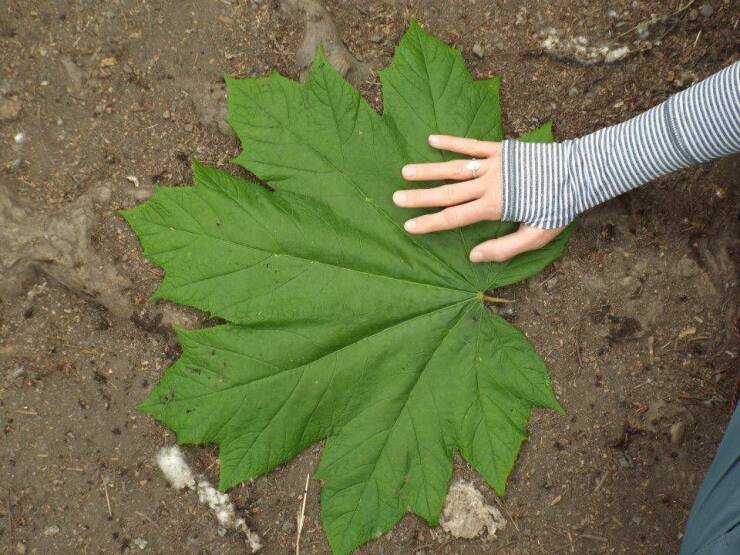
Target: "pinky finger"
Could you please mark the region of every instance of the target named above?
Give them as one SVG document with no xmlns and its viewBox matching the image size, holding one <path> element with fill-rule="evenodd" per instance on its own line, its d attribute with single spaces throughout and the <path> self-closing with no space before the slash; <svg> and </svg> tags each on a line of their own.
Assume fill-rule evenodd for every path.
<svg viewBox="0 0 740 555">
<path fill-rule="evenodd" d="M 522 224 L 517 231 L 508 235 L 482 243 L 473 248 L 470 254 L 470 261 L 475 262 L 503 262 L 510 259 L 519 254 L 537 249 L 542 247 L 554 239 L 565 227 L 546 230 L 532 227 L 526 224 Z"/>
</svg>

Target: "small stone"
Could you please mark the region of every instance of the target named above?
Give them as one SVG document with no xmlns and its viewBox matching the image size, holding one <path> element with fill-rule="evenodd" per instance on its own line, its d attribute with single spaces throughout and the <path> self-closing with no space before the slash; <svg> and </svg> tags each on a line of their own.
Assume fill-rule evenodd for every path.
<svg viewBox="0 0 740 555">
<path fill-rule="evenodd" d="M 683 441 L 684 435 L 685 435 L 686 425 L 684 421 L 678 421 L 671 426 L 670 431 L 670 441 L 672 446 L 676 447 L 680 446 Z"/>
<path fill-rule="evenodd" d="M 27 552 L 27 546 L 20 542 L 16 544 L 15 550 L 18 555 L 25 555 Z"/>
<path fill-rule="evenodd" d="M 165 119 L 169 119 L 170 117 L 170 112 L 168 111 L 164 111 L 162 115 L 163 118 Z"/>
<path fill-rule="evenodd" d="M 83 71 L 79 68 L 71 58 L 63 55 L 60 60 L 67 74 L 69 87 L 70 91 L 74 93 L 82 93 L 84 90 L 82 86 L 85 75 Z"/>
<path fill-rule="evenodd" d="M 636 33 L 638 39 L 642 40 L 646 40 L 650 35 L 650 30 L 649 25 L 645 24 L 641 24 L 637 26 Z"/>
<path fill-rule="evenodd" d="M 43 534 L 48 537 L 53 536 L 59 533 L 60 532 L 60 528 L 59 527 L 55 525 L 50 525 L 52 526 L 48 526 L 44 531 Z"/>
<path fill-rule="evenodd" d="M 370 41 L 377 44 L 383 42 L 384 37 L 380 34 L 374 34 L 370 37 Z"/>
<path fill-rule="evenodd" d="M 479 43 L 475 43 L 472 49 L 473 53 L 479 58 L 483 58 L 485 54 L 485 52 L 481 44 Z"/>
<path fill-rule="evenodd" d="M 597 293 L 605 291 L 607 287 L 606 283 L 602 277 L 598 275 L 587 274 L 582 279 L 583 284 L 591 293 Z"/>
<path fill-rule="evenodd" d="M 448 493 L 440 522 L 442 529 L 453 537 L 471 539 L 479 536 L 487 531 L 488 537 L 495 537 L 497 531 L 506 527 L 506 521 L 497 507 L 487 504 L 482 495 L 473 484 L 463 481 L 458 481 L 451 486 Z"/>
<path fill-rule="evenodd" d="M 22 104 L 18 101 L 9 99 L 4 99 L 0 101 L 0 121 L 11 121 L 16 119 L 20 113 L 22 108 Z"/>
<path fill-rule="evenodd" d="M 103 185 L 94 190 L 94 196 L 96 200 L 102 203 L 107 203 L 111 198 L 112 194 L 112 190 L 107 186 Z"/>
<path fill-rule="evenodd" d="M 187 124 L 184 126 L 184 130 L 189 133 L 193 131 L 194 128 L 192 124 Z"/>
<path fill-rule="evenodd" d="M 714 9 L 710 4 L 706 3 L 699 8 L 699 11 L 703 17 L 708 17 L 712 16 L 714 12 Z"/>
<path fill-rule="evenodd" d="M 510 319 L 514 317 L 515 316 L 515 312 L 512 306 L 510 305 L 505 305 L 504 307 L 499 310 L 500 314 L 505 318 Z"/>
<path fill-rule="evenodd" d="M 145 539 L 141 538 L 134 538 L 133 543 L 141 550 L 145 550 L 148 544 L 148 543 Z"/>
<path fill-rule="evenodd" d="M 676 265 L 676 268 L 679 275 L 684 278 L 691 278 L 696 276 L 700 274 L 701 270 L 697 263 L 690 257 L 685 255 L 679 261 Z"/>
<path fill-rule="evenodd" d="M 629 460 L 626 456 L 622 456 L 620 457 L 619 457 L 618 461 L 621 467 L 626 468 L 628 468 L 632 467 L 632 463 L 630 459 Z"/>
<path fill-rule="evenodd" d="M 221 537 L 222 537 L 226 536 L 227 532 L 226 528 L 222 526 L 219 526 L 217 529 L 217 534 Z"/>
<path fill-rule="evenodd" d="M 284 533 L 291 535 L 295 532 L 296 526 L 295 522 L 292 520 L 287 520 L 282 523 L 281 527 Z"/>
<path fill-rule="evenodd" d="M 580 94 L 580 90 L 576 87 L 575 86 L 570 88 L 568 93 L 570 97 L 575 97 L 579 95 Z"/>
<path fill-rule="evenodd" d="M 154 191 L 152 187 L 142 187 L 134 189 L 130 192 L 133 199 L 137 201 L 142 202 L 148 199 L 153 195 Z"/>
<path fill-rule="evenodd" d="M 11 380 L 14 379 L 21 377 L 25 372 L 25 368 L 22 366 L 17 366 L 9 371 L 9 376 Z"/>
</svg>

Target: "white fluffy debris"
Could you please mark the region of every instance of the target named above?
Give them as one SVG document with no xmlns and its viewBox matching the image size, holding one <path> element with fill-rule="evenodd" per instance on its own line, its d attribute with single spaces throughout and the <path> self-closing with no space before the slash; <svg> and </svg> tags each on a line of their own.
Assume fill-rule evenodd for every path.
<svg viewBox="0 0 740 555">
<path fill-rule="evenodd" d="M 219 491 L 210 484 L 204 477 L 200 476 L 197 485 L 197 491 L 200 502 L 207 505 L 214 511 L 220 525 L 226 529 L 233 529 L 244 534 L 253 552 L 260 550 L 262 546 L 259 536 L 248 528 L 244 519 L 236 516 L 234 506 L 227 494 Z"/>
<path fill-rule="evenodd" d="M 215 514 L 221 529 L 234 530 L 244 535 L 253 553 L 257 552 L 263 547 L 259 536 L 250 529 L 243 518 L 236 516 L 235 508 L 228 495 L 215 489 L 204 476 L 198 476 L 197 481 L 182 452 L 178 446 L 162 447 L 157 454 L 156 460 L 165 477 L 174 489 L 180 490 L 185 488 L 195 490 L 201 503 L 207 505 Z"/>
<path fill-rule="evenodd" d="M 471 483 L 461 480 L 452 485 L 447 496 L 441 520 L 441 527 L 448 533 L 457 538 L 464 538 L 468 539 L 478 537 L 487 530 L 488 537 L 495 537 L 497 530 L 505 528 L 506 522 L 499 509 L 486 503 L 482 495 Z"/>
<path fill-rule="evenodd" d="M 552 28 L 547 28 L 538 33 L 540 40 L 539 46 L 549 55 L 560 60 L 569 61 L 588 66 L 601 63 L 606 64 L 612 64 L 623 59 L 632 52 L 629 46 L 620 46 L 608 43 L 597 45 L 591 45 L 586 37 L 582 36 L 568 37 L 562 37 L 560 31 Z"/>
<path fill-rule="evenodd" d="M 156 456 L 156 460 L 166 479 L 174 489 L 179 490 L 186 488 L 194 489 L 195 483 L 195 478 L 189 466 L 185 460 L 182 451 L 176 446 L 164 447 L 159 450 Z"/>
</svg>

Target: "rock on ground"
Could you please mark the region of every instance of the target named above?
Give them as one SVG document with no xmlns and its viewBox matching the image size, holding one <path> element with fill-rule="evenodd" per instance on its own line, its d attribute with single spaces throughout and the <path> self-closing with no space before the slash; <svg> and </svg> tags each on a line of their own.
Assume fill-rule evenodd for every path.
<svg viewBox="0 0 740 555">
<path fill-rule="evenodd" d="M 457 538 L 475 538 L 487 531 L 488 537 L 494 537 L 499 529 L 503 529 L 507 524 L 498 508 L 485 503 L 483 496 L 471 483 L 461 480 L 452 485 L 447 497 L 441 520 L 441 526 L 448 533 Z"/>
</svg>

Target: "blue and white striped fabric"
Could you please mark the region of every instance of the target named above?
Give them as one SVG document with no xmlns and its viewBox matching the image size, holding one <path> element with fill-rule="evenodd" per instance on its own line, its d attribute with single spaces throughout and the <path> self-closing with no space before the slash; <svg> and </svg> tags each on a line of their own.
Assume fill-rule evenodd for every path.
<svg viewBox="0 0 740 555">
<path fill-rule="evenodd" d="M 582 212 L 657 177 L 688 166 L 740 151 L 740 61 L 735 63 L 634 118 L 578 139 L 549 144 L 524 143 L 511 140 L 505 141 L 502 152 L 503 180 L 503 220 L 523 222 L 539 228 L 550 229 L 566 225 Z"/>
</svg>

